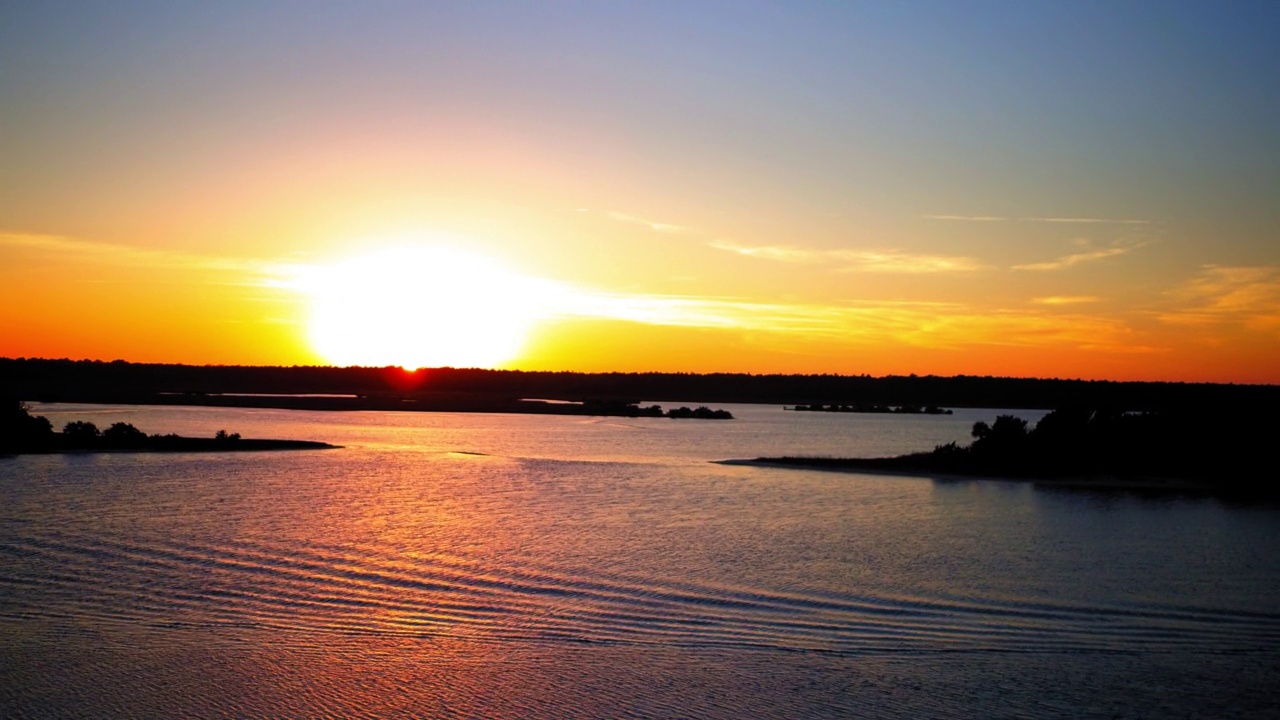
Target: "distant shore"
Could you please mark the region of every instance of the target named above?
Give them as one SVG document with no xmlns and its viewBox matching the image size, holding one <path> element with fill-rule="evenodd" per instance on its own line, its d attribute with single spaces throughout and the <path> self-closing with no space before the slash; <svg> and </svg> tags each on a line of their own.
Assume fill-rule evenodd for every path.
<svg viewBox="0 0 1280 720">
<path fill-rule="evenodd" d="M 11 396 L 31 401 L 121 404 L 194 404 L 328 410 L 384 410 L 567 413 L 523 398 L 537 398 L 578 403 L 624 399 L 707 405 L 738 403 L 822 407 L 1054 408 L 1072 405 L 1138 411 L 1197 409 L 1219 412 L 1255 406 L 1280 408 L 1280 385 L 1239 385 L 964 376 L 781 375 L 777 374 L 624 372 L 600 373 L 434 368 L 409 371 L 399 367 L 203 366 L 60 359 L 0 358 L 0 397 Z"/>
<path fill-rule="evenodd" d="M 959 482 L 976 480 L 1032 484 L 1039 486 L 1107 490 L 1125 490 L 1200 493 L 1213 493 L 1220 490 L 1210 483 L 1174 477 L 1148 476 L 1085 475 L 1053 477 L 987 475 L 940 471 L 926 468 L 892 467 L 882 462 L 898 458 L 835 458 L 775 457 L 769 458 L 716 460 L 715 464 L 742 466 L 811 470 L 839 473 L 925 478 L 947 482 Z"/>
<path fill-rule="evenodd" d="M 638 402 L 627 400 L 599 400 L 586 402 L 514 399 L 475 393 L 438 393 L 424 396 L 404 397 L 393 395 L 364 396 L 332 394 L 136 393 L 118 393 L 110 396 L 66 394 L 42 402 L 60 403 L 122 405 L 224 407 L 346 412 L 356 411 L 494 413 L 626 417 L 660 417 L 677 419 L 732 420 L 730 411 L 700 406 L 693 408 L 682 406 L 664 410 L 660 405 L 641 406 Z M 35 396 L 22 400 L 38 400 Z"/>
</svg>

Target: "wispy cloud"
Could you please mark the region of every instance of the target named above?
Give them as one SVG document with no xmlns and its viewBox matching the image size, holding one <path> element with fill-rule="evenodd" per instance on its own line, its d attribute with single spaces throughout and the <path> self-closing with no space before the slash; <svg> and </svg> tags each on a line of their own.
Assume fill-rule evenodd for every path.
<svg viewBox="0 0 1280 720">
<path fill-rule="evenodd" d="M 1000 216 L 966 215 L 946 215 L 940 214 L 938 215 L 925 215 L 924 219 L 951 221 L 986 222 L 1000 222 L 1007 221 L 1011 218 Z"/>
<path fill-rule="evenodd" d="M 260 262 L 223 258 L 193 253 L 109 243 L 95 242 L 60 236 L 24 233 L 0 233 L 0 248 L 33 252 L 55 256 L 60 260 L 75 262 L 91 262 L 97 265 L 124 267 L 200 270 L 245 272 L 262 270 L 264 266 Z"/>
<path fill-rule="evenodd" d="M 713 248 L 746 256 L 772 261 L 801 264 L 827 263 L 840 272 L 913 273 L 968 272 L 983 268 L 979 262 L 970 257 L 917 254 L 894 250 L 815 249 L 792 246 L 745 246 L 725 241 L 717 241 L 710 244 Z"/>
<path fill-rule="evenodd" d="M 655 232 L 667 234 L 685 234 L 691 232 L 692 228 L 685 226 L 667 223 L 658 222 L 618 212 L 608 212 L 607 217 L 616 221 L 646 227 Z"/>
<path fill-rule="evenodd" d="M 1138 225 L 1148 225 L 1154 222 L 1150 220 L 1138 219 L 1121 219 L 1105 218 L 1083 217 L 1034 217 L 1032 218 L 1018 218 L 1019 221 L 1030 222 L 1059 223 L 1096 224 L 1115 224 Z"/>
<path fill-rule="evenodd" d="M 1155 221 L 1140 219 L 1125 219 L 1090 217 L 1021 217 L 949 214 L 930 214 L 922 217 L 932 220 L 975 222 L 1027 222 L 1050 223 L 1105 224 L 1148 225 Z"/>
<path fill-rule="evenodd" d="M 1055 347 L 1112 352 L 1153 352 L 1159 350 L 1135 340 L 1134 333 L 1122 318 L 1069 311 L 1047 313 L 1029 308 L 995 308 L 947 302 L 873 301 L 838 303 L 761 302 L 737 297 L 611 293 L 586 289 L 548 279 L 523 278 L 531 314 L 544 318 L 608 319 L 647 324 L 777 334 L 785 347 L 807 340 L 866 346 L 894 344 L 933 349 L 960 349 L 978 346 Z M 70 261 L 154 268 L 236 271 L 235 280 L 266 288 L 299 289 L 272 277 L 287 277 L 290 266 L 247 260 L 232 260 L 180 252 L 98 243 L 54 236 L 0 233 L 0 259 L 22 252 L 49 253 Z M 1280 268 L 1210 268 L 1183 289 L 1179 298 L 1187 308 L 1179 319 L 1193 318 L 1195 312 L 1208 315 L 1245 314 L 1252 318 L 1267 317 L 1280 328 Z M 843 268 L 888 272 L 940 272 L 977 269 L 972 259 L 919 255 L 890 251 L 814 250 L 799 248 L 749 248 L 720 242 L 721 249 L 789 263 L 834 263 Z M 1067 306 L 1095 301 L 1090 296 L 1038 298 L 1039 304 Z M 252 296 L 266 301 L 279 300 L 270 294 Z M 221 271 L 212 280 L 229 280 Z"/>
<path fill-rule="evenodd" d="M 1205 265 L 1199 274 L 1168 294 L 1177 306 L 1158 315 L 1162 321 L 1173 324 L 1202 326 L 1230 324 L 1239 325 L 1256 332 L 1280 333 L 1280 266 L 1229 266 Z"/>
<path fill-rule="evenodd" d="M 1147 244 L 1148 243 L 1133 243 L 1131 244 L 1114 244 L 1109 247 L 1085 250 L 1085 251 L 1062 256 L 1050 261 L 1017 265 L 1013 266 L 1013 270 L 1032 271 L 1054 271 L 1127 254 Z"/>
<path fill-rule="evenodd" d="M 1059 306 L 1074 305 L 1096 303 L 1100 301 L 1100 298 L 1096 296 L 1047 296 L 1043 297 L 1033 298 L 1031 302 L 1037 304 L 1053 306 Z"/>
<path fill-rule="evenodd" d="M 890 250 L 888 251 L 847 251 L 841 255 L 849 264 L 844 270 L 852 271 L 904 273 L 970 272 L 978 270 L 983 267 L 977 260 L 968 257 L 914 254 Z"/>
<path fill-rule="evenodd" d="M 708 244 L 713 248 L 745 256 L 774 261 L 792 263 L 805 263 L 816 262 L 822 258 L 822 253 L 818 251 L 791 246 L 745 246 L 726 241 L 719 240 Z"/>
<path fill-rule="evenodd" d="M 690 296 L 627 295 L 586 292 L 563 296 L 560 317 L 604 318 L 649 324 L 761 332 L 854 344 L 903 344 L 921 348 L 954 349 L 977 346 L 1058 347 L 1111 352 L 1156 352 L 1164 349 L 1136 342 L 1133 331 L 1122 318 L 1082 314 L 1048 315 L 1024 310 L 981 308 L 959 303 L 923 302 L 866 302 L 841 304 L 763 303 L 733 298 L 713 298 Z"/>
</svg>

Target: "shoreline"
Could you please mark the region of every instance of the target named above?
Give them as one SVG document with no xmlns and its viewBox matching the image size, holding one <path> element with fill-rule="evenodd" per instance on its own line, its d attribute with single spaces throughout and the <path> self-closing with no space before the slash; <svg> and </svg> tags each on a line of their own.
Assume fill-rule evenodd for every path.
<svg viewBox="0 0 1280 720">
<path fill-rule="evenodd" d="M 134 445 L 115 445 L 105 444 L 99 447 L 79 446 L 57 447 L 6 448 L 0 452 L 0 457 L 13 457 L 25 455 L 67 455 L 145 453 L 228 453 L 341 449 L 342 446 L 318 441 L 271 439 L 248 439 L 224 440 L 175 436 L 167 436 Z"/>
<path fill-rule="evenodd" d="M 966 474 L 925 469 L 893 468 L 859 463 L 884 459 L 836 458 L 810 458 L 819 462 L 807 463 L 805 458 L 787 459 L 779 458 L 712 460 L 714 464 L 799 470 L 813 470 L 826 472 L 920 478 L 942 482 L 990 481 L 1026 484 L 1048 487 L 1111 490 L 1157 491 L 1208 494 L 1224 494 L 1224 490 L 1207 483 L 1175 477 L 1143 476 L 1129 478 L 1115 475 L 1085 475 L 1058 477 L 1030 477 Z"/>
</svg>

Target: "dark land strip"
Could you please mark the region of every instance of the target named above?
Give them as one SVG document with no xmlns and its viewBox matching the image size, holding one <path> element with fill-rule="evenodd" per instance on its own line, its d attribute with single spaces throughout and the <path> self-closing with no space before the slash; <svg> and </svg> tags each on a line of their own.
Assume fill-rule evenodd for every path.
<svg viewBox="0 0 1280 720">
<path fill-rule="evenodd" d="M 25 403 L 14 400 L 0 401 L 0 456 L 35 454 L 90 453 L 217 452 L 241 452 L 295 450 L 335 449 L 339 446 L 313 441 L 273 439 L 244 439 L 238 434 L 220 430 L 211 438 L 182 437 L 175 434 L 149 435 L 128 423 L 118 422 L 101 431 L 93 422 L 73 421 L 66 424 L 61 432 L 55 432 L 48 418 L 31 414 Z"/>
<path fill-rule="evenodd" d="M 387 410 L 585 414 L 640 402 L 757 403 L 829 408 L 934 407 L 1054 408 L 1071 406 L 1145 411 L 1196 408 L 1218 411 L 1255 406 L 1280 408 L 1280 386 L 1150 382 L 1125 382 L 962 376 L 871 376 L 714 373 L 593 373 L 437 368 L 409 372 L 397 367 L 312 367 L 201 366 L 77 360 L 0 358 L 0 396 L 32 401 L 119 404 L 205 405 L 320 410 Z M 576 404 L 531 401 L 527 398 L 566 401 Z"/>
<path fill-rule="evenodd" d="M 1032 429 L 1025 420 L 1012 415 L 999 415 L 993 424 L 975 423 L 970 444 L 947 443 L 927 452 L 880 458 L 850 458 L 788 456 L 722 461 L 733 464 L 951 478 L 982 478 L 1024 480 L 1049 485 L 1105 489 L 1109 488 L 1213 494 L 1248 499 L 1280 499 L 1280 482 L 1273 477 L 1274 455 L 1271 446 L 1280 429 L 1274 411 L 1211 416 L 1174 411 L 1139 413 L 1068 408 L 1051 411 Z"/>
</svg>

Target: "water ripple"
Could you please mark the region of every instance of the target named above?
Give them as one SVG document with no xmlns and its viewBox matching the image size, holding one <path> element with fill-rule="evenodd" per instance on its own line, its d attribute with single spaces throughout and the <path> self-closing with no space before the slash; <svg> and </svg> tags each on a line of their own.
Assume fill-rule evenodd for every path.
<svg viewBox="0 0 1280 720">
<path fill-rule="evenodd" d="M 1280 614 L 1233 612 L 1173 605 L 1086 606 L 1027 599 L 964 598 L 789 592 L 642 577 L 442 553 L 404 554 L 380 547 L 288 547 L 255 542 L 226 546 L 162 540 L 35 532 L 0 541 L 0 616 L 10 618 L 91 618 L 175 627 L 235 626 L 321 632 L 622 644 L 799 650 L 844 654 L 956 651 L 1065 653 L 1194 650 L 1221 652 L 1261 651 L 1280 640 Z"/>
</svg>

